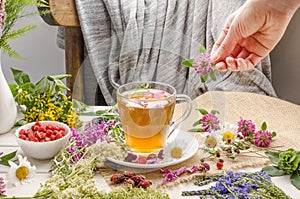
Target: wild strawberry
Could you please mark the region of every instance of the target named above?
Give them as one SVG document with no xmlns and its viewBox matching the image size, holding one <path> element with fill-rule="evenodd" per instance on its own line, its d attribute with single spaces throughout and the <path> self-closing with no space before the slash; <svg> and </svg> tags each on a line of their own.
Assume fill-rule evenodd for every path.
<svg viewBox="0 0 300 199">
<path fill-rule="evenodd" d="M 217 162 L 216 165 L 219 170 L 221 170 L 223 167 L 223 163 L 221 162 Z"/>
<path fill-rule="evenodd" d="M 138 163 L 141 164 L 146 164 L 147 160 L 147 158 L 143 156 L 140 156 L 138 159 Z"/>
<path fill-rule="evenodd" d="M 135 181 L 132 179 L 131 178 L 127 179 L 124 183 L 125 184 L 131 184 L 133 188 L 134 186 L 135 188 Z"/>
<path fill-rule="evenodd" d="M 142 182 L 141 180 L 137 186 L 139 188 L 146 188 L 151 186 L 152 184 L 150 181 L 146 180 L 142 180 Z"/>
<path fill-rule="evenodd" d="M 117 184 L 123 182 L 125 178 L 126 177 L 122 174 L 117 173 L 113 175 L 112 174 L 111 180 L 112 182 Z"/>
</svg>

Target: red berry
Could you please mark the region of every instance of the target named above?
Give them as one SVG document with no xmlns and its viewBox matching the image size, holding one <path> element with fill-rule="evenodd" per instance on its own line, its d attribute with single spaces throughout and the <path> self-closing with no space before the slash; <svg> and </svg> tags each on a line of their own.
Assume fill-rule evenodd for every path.
<svg viewBox="0 0 300 199">
<path fill-rule="evenodd" d="M 112 182 L 117 184 L 123 182 L 125 180 L 125 176 L 122 174 L 117 173 L 115 174 L 111 177 L 111 180 Z"/>
<path fill-rule="evenodd" d="M 145 188 L 150 187 L 152 183 L 150 181 L 146 180 L 143 180 L 139 182 L 137 186 L 139 188 Z"/>
<path fill-rule="evenodd" d="M 126 171 L 124 174 L 124 176 L 130 178 L 136 175 L 134 172 Z"/>
<path fill-rule="evenodd" d="M 133 188 L 134 186 L 135 188 L 135 181 L 132 179 L 131 178 L 127 179 L 124 183 L 125 184 L 131 184 Z"/>
<path fill-rule="evenodd" d="M 144 180 L 145 178 L 145 177 L 140 175 L 136 175 L 130 178 L 133 180 L 134 180 L 135 184 L 138 185 L 140 181 Z"/>
<path fill-rule="evenodd" d="M 147 160 L 147 158 L 143 156 L 142 156 L 138 158 L 138 163 L 141 164 L 146 164 Z"/>
<path fill-rule="evenodd" d="M 216 165 L 219 170 L 221 170 L 223 167 L 223 163 L 221 162 L 217 162 Z"/>
</svg>

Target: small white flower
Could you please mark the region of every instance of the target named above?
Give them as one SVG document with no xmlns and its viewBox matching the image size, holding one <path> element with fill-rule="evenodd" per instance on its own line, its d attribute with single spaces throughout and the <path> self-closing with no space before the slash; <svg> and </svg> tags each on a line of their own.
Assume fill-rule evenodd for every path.
<svg viewBox="0 0 300 199">
<path fill-rule="evenodd" d="M 216 130 L 218 131 L 213 131 L 210 133 L 211 132 L 206 132 L 201 135 L 199 148 L 204 149 L 212 150 L 215 151 L 220 150 L 223 146 L 223 144 L 221 132 L 220 130 Z"/>
<path fill-rule="evenodd" d="M 220 131 L 221 131 L 222 138 L 225 144 L 230 144 L 235 141 L 236 137 L 237 139 L 238 131 L 238 127 L 235 125 L 225 122 L 221 127 Z"/>
<path fill-rule="evenodd" d="M 183 156 L 184 156 L 187 150 L 186 150 L 188 147 L 188 143 L 187 143 L 183 140 L 176 139 L 168 143 L 164 146 L 163 151 L 164 158 L 163 162 L 169 162 L 174 160 L 179 159 Z"/>
<path fill-rule="evenodd" d="M 8 181 L 16 186 L 20 185 L 21 184 L 30 183 L 32 179 L 36 172 L 36 168 L 35 166 L 31 166 L 29 161 L 27 161 L 27 157 L 24 157 L 24 159 L 21 155 L 17 155 L 18 159 L 19 165 L 15 164 L 12 160 L 8 162 L 10 166 L 10 170 L 8 174 L 9 176 Z"/>
</svg>

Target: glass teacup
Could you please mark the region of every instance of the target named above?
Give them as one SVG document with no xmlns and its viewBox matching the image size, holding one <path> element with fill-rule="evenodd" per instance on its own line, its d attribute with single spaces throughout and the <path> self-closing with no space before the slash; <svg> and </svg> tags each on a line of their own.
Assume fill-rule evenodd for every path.
<svg viewBox="0 0 300 199">
<path fill-rule="evenodd" d="M 180 118 L 175 123 L 173 127 L 177 126 L 188 117 L 191 111 L 191 99 L 186 95 L 176 95 L 176 91 L 175 88 L 167 84 L 156 82 L 133 82 L 120 86 L 117 91 L 117 99 L 119 112 L 122 125 L 125 135 L 125 142 L 128 149 L 133 152 L 142 153 L 147 153 L 156 152 L 162 149 L 170 132 L 170 124 L 171 126 L 176 101 L 185 101 L 187 105 L 186 109 Z"/>
</svg>

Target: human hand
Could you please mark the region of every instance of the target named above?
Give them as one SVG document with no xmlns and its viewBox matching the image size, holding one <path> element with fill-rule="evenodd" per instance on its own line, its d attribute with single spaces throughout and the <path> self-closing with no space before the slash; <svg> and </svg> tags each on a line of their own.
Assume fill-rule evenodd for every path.
<svg viewBox="0 0 300 199">
<path fill-rule="evenodd" d="M 229 70 L 233 71 L 242 70 L 248 70 L 252 69 L 265 57 L 266 57 L 281 39 L 286 29 L 288 24 L 296 10 L 300 4 L 300 0 L 247 0 L 243 6 L 242 6 L 229 17 L 219 37 L 214 45 L 211 53 L 212 55 L 211 60 L 213 64 L 219 67 L 219 70 Z"/>
</svg>

